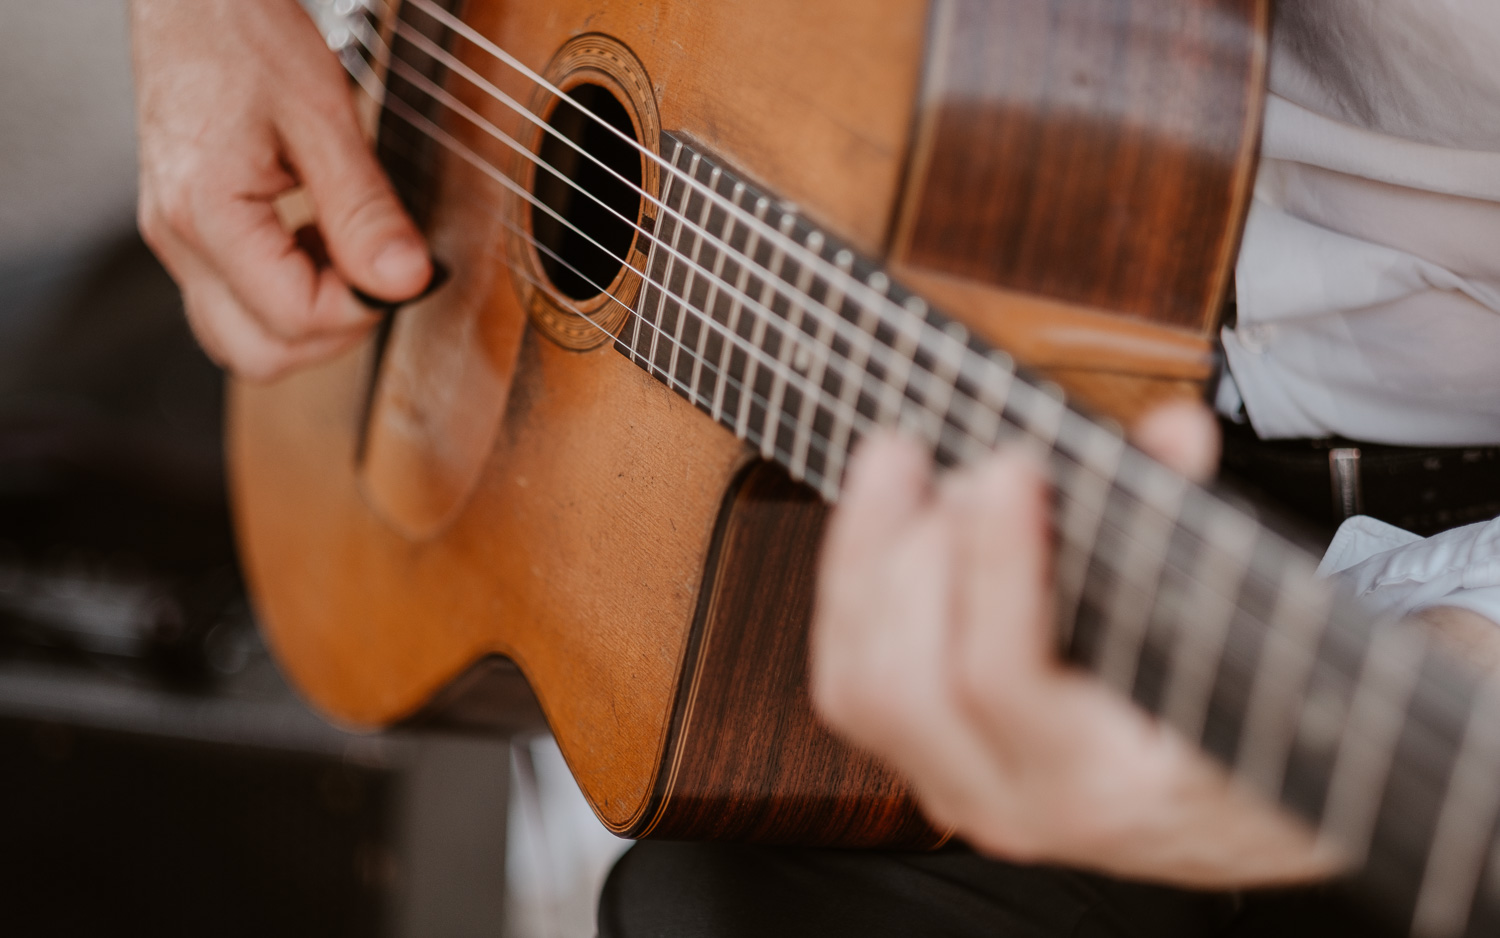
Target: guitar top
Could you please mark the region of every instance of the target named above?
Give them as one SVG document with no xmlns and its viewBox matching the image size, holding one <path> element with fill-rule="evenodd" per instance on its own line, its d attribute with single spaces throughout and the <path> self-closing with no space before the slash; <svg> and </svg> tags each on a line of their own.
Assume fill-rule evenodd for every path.
<svg viewBox="0 0 1500 938">
<path fill-rule="evenodd" d="M 901 780 L 822 729 L 807 704 L 805 664 L 813 564 L 826 503 L 837 501 L 850 448 L 875 427 L 902 427 L 953 466 L 1020 439 L 1045 451 L 1055 487 L 1059 640 L 1064 653 L 1200 745 L 1248 784 L 1299 813 L 1361 863 L 1361 888 L 1426 935 L 1486 931 L 1500 914 L 1500 749 L 1494 688 L 1411 625 L 1377 622 L 1317 581 L 1311 556 L 1127 446 L 1114 423 L 1167 396 L 1201 393 L 1252 180 L 1265 72 L 1267 0 L 1138 0 L 1129 4 L 956 0 L 499 3 L 410 0 L 341 23 L 344 62 L 374 105 L 377 149 L 452 279 L 397 314 L 362 352 L 264 388 L 234 388 L 230 448 L 244 555 L 267 632 L 293 682 L 335 719 L 374 727 L 409 717 L 487 655 L 507 656 L 525 672 L 582 788 L 604 823 L 622 835 L 876 846 L 938 844 Z"/>
</svg>

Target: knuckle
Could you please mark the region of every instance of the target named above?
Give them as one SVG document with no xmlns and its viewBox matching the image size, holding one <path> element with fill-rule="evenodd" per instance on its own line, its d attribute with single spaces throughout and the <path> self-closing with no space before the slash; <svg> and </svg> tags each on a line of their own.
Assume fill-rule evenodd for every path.
<svg viewBox="0 0 1500 938">
<path fill-rule="evenodd" d="M 392 194 L 379 178 L 361 181 L 345 203 L 340 208 L 334 222 L 335 227 L 347 237 L 372 240 L 400 225 L 402 216 Z"/>
<path fill-rule="evenodd" d="M 306 306 L 294 306 L 269 302 L 261 296 L 247 298 L 247 305 L 251 313 L 270 335 L 280 342 L 287 343 L 299 341 L 309 337 L 315 330 L 311 308 Z"/>
<path fill-rule="evenodd" d="M 151 212 L 151 220 L 160 234 L 173 233 L 189 238 L 197 227 L 197 187 L 193 182 L 184 179 L 175 182 L 157 193 Z"/>
<path fill-rule="evenodd" d="M 224 365 L 239 378 L 254 384 L 262 384 L 271 382 L 285 374 L 291 366 L 291 358 L 289 352 L 283 348 L 270 347 L 256 350 L 236 349 L 231 351 Z"/>
</svg>

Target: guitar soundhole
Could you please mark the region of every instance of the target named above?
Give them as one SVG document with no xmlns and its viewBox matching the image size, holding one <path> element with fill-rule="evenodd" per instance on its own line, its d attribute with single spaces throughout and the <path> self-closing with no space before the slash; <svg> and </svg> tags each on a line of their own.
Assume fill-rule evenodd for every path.
<svg viewBox="0 0 1500 938">
<path fill-rule="evenodd" d="M 541 162 L 535 172 L 534 195 L 558 217 L 536 206 L 532 206 L 532 230 L 539 244 L 538 253 L 543 272 L 558 291 L 574 300 L 586 300 L 607 291 L 622 270 L 635 234 L 641 199 L 642 160 L 630 114 L 612 92 L 597 84 L 579 84 L 568 92 L 576 104 L 560 99 L 547 123 L 577 148 L 549 133 L 544 134 L 538 153 Z"/>
</svg>

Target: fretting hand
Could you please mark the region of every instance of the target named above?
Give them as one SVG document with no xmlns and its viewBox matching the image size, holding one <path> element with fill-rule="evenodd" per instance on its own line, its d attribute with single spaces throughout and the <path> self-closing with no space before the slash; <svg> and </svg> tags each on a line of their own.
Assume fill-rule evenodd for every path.
<svg viewBox="0 0 1500 938">
<path fill-rule="evenodd" d="M 821 716 L 852 741 L 878 754 L 911 780 L 926 813 L 982 851 L 1009 860 L 1060 864 L 1188 886 L 1227 888 L 1300 882 L 1330 875 L 1339 864 L 1301 825 L 1240 789 L 1184 740 L 1087 675 L 1058 661 L 1054 649 L 1047 490 L 1039 468 L 1025 454 L 1009 451 L 935 481 L 930 461 L 917 446 L 891 436 L 867 440 L 851 466 L 843 502 L 833 516 L 824 549 L 813 638 L 813 695 Z M 1136 435 L 1141 445 L 1182 472 L 1201 477 L 1213 471 L 1217 430 L 1202 408 L 1177 406 L 1153 414 Z"/>
<path fill-rule="evenodd" d="M 340 65 L 296 0 L 133 0 L 132 26 L 141 158 L 140 226 L 145 238 L 180 285 L 192 328 L 209 355 L 242 377 L 265 381 L 296 367 L 337 354 L 359 340 L 377 319 L 352 296 L 351 285 L 381 299 L 402 300 L 421 292 L 431 274 L 426 248 L 361 136 L 351 93 Z M 277 196 L 301 184 L 312 202 L 332 266 L 320 267 L 283 227 L 272 205 Z"/>
</svg>

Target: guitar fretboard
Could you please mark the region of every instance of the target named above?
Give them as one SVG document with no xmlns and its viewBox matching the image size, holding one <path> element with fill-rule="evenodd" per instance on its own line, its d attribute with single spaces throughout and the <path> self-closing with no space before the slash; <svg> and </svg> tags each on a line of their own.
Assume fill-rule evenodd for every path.
<svg viewBox="0 0 1500 938">
<path fill-rule="evenodd" d="M 1251 515 L 1172 473 L 1126 444 L 1117 430 L 1071 409 L 1060 390 L 1034 377 L 889 278 L 879 266 L 683 140 L 667 133 L 661 146 L 671 163 L 653 225 L 647 274 L 634 314 L 618 334 L 617 349 L 788 472 L 836 502 L 852 446 L 874 427 L 897 427 L 924 440 L 944 466 L 968 463 L 1005 442 L 1023 440 L 1045 452 L 1055 488 L 1056 584 L 1063 651 L 1219 759 L 1242 780 L 1302 815 L 1361 864 L 1360 885 L 1424 934 L 1484 933 L 1500 925 L 1500 855 L 1494 855 L 1500 796 L 1500 695 L 1411 625 L 1378 621 L 1316 579 L 1314 558 L 1261 526 Z"/>
</svg>

